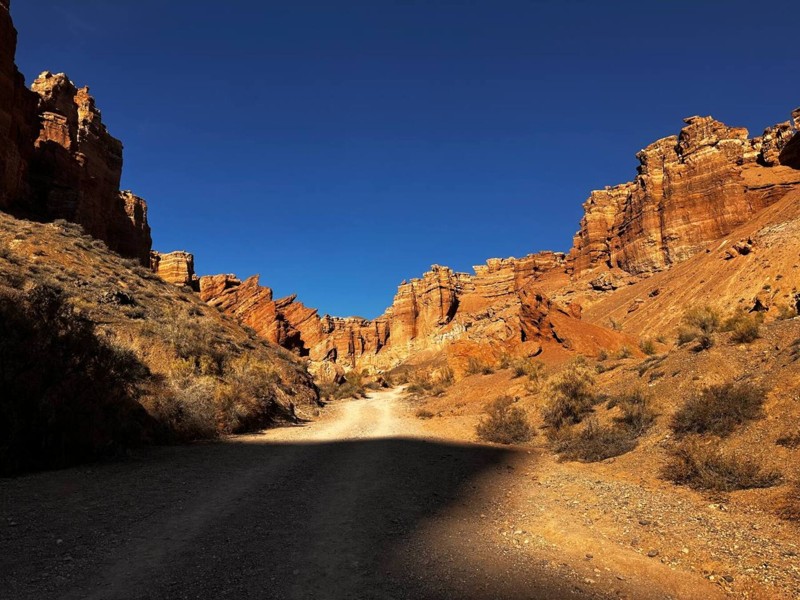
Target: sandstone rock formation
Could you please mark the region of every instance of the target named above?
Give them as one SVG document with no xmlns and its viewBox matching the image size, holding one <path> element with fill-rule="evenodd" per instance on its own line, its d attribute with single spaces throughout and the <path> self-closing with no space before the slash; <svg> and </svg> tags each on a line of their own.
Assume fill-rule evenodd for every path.
<svg viewBox="0 0 800 600">
<path fill-rule="evenodd" d="M 144 201 L 130 193 L 119 191 L 122 168 L 122 143 L 109 134 L 87 88 L 78 88 L 64 75 L 45 72 L 34 81 L 32 88 L 39 96 L 39 110 L 42 126 L 36 144 L 32 173 L 35 208 L 43 218 L 62 218 L 81 224 L 87 233 L 105 241 L 109 248 L 123 255 L 137 258 L 148 265 L 151 240 Z"/>
<path fill-rule="evenodd" d="M 794 111 L 792 120 L 769 128 L 759 138 L 749 139 L 747 129 L 730 127 L 710 117 L 690 117 L 679 135 L 661 139 L 648 146 L 637 155 L 640 163 L 635 181 L 593 192 L 584 206 L 585 214 L 570 254 L 570 261 L 576 274 L 595 268 L 618 268 L 633 274 L 656 272 L 687 259 L 712 241 L 722 237 L 783 196 L 788 189 L 782 185 L 769 186 L 769 181 L 754 187 L 749 186 L 747 180 L 757 178 L 745 172 L 755 170 L 773 170 L 777 172 L 793 166 L 792 149 L 800 140 L 796 133 L 798 111 Z"/>
<path fill-rule="evenodd" d="M 145 202 L 131 193 L 119 191 L 122 168 L 122 144 L 109 134 L 87 88 L 78 88 L 63 74 L 44 73 L 32 84 L 32 91 L 25 88 L 24 79 L 15 66 L 16 34 L 9 12 L 9 0 L 0 0 L 0 209 L 21 216 L 43 220 L 63 218 L 81 224 L 87 233 L 106 242 L 108 247 L 124 256 L 138 259 L 145 265 L 149 263 L 151 240 Z"/>
<path fill-rule="evenodd" d="M 24 78 L 14 63 L 17 39 L 17 33 L 13 25 L 9 12 L 9 0 L 0 0 L 0 210 L 8 210 L 26 200 L 29 195 L 27 179 L 28 175 L 28 167 L 38 129 L 36 118 L 37 97 L 25 87 Z"/>
<path fill-rule="evenodd" d="M 188 252 L 180 251 L 176 251 L 168 253 L 160 253 L 156 251 L 151 251 L 150 256 L 150 265 L 152 270 L 160 277 L 169 283 L 180 286 L 187 286 L 196 291 L 200 290 L 199 283 L 199 279 L 195 273 L 194 266 L 194 256 Z"/>
<path fill-rule="evenodd" d="M 547 347 L 576 348 L 591 354 L 603 347 L 618 347 L 628 341 L 614 332 L 601 333 L 602 328 L 587 325 L 579 326 L 580 306 L 561 307 L 553 304 L 537 286 L 539 279 L 551 271 L 565 269 L 565 254 L 543 253 L 519 259 L 493 259 L 475 269 L 475 274 L 457 273 L 446 267 L 436 265 L 421 277 L 401 284 L 392 304 L 383 315 L 373 320 L 324 316 L 296 301 L 294 296 L 275 301 L 271 289 L 259 285 L 257 276 L 241 281 L 231 274 L 200 278 L 201 298 L 239 321 L 252 327 L 262 336 L 316 362 L 328 362 L 349 368 L 388 369 L 418 355 L 466 344 L 492 349 L 495 353 L 538 355 Z"/>
</svg>

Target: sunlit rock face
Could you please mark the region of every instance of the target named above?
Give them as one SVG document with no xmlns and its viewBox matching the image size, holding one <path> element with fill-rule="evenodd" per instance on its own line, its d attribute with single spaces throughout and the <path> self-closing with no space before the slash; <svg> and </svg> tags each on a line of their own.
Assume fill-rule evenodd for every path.
<svg viewBox="0 0 800 600">
<path fill-rule="evenodd" d="M 330 362 L 350 368 L 388 369 L 418 355 L 445 350 L 452 346 L 468 342 L 471 348 L 491 348 L 497 353 L 536 356 L 548 343 L 568 349 L 575 345 L 594 350 L 609 342 L 613 344 L 622 342 L 595 336 L 588 345 L 574 335 L 580 316 L 580 306 L 556 306 L 537 286 L 537 281 L 548 273 L 566 269 L 565 254 L 548 252 L 517 259 L 493 259 L 475 269 L 474 274 L 457 273 L 446 267 L 435 265 L 421 277 L 401 284 L 392 304 L 383 315 L 373 320 L 324 316 L 296 301 L 294 296 L 275 301 L 271 289 L 259 285 L 258 276 L 242 281 L 230 274 L 200 278 L 200 292 L 203 300 L 251 327 L 264 337 L 317 362 Z"/>
<path fill-rule="evenodd" d="M 749 139 L 747 129 L 728 126 L 710 117 L 689 117 L 679 135 L 658 140 L 637 154 L 640 164 L 635 181 L 593 192 L 584 205 L 584 215 L 570 255 L 571 266 L 577 274 L 595 268 L 617 268 L 635 274 L 659 271 L 694 255 L 709 243 L 726 235 L 735 227 L 745 222 L 757 212 L 781 198 L 788 190 L 781 171 L 796 166 L 792 149 L 799 141 L 796 131 L 799 112 L 795 110 L 792 120 L 767 128 L 760 137 Z"/>
</svg>

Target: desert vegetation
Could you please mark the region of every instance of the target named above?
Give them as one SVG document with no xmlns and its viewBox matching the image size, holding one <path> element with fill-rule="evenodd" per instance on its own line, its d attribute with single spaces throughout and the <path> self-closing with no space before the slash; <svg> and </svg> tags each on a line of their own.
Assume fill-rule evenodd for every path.
<svg viewBox="0 0 800 600">
<path fill-rule="evenodd" d="M 286 418 L 290 395 L 298 405 L 315 402 L 316 395 L 300 364 L 285 351 L 273 348 L 201 303 L 195 295 L 166 284 L 134 260 L 120 258 L 84 234 L 79 226 L 62 221 L 46 224 L 31 223 L 0 215 L 3 227 L 0 238 L 0 300 L 1 306 L 0 375 L 2 382 L 3 471 L 11 471 L 64 465 L 116 452 L 139 443 L 192 440 L 259 429 Z"/>
<path fill-rule="evenodd" d="M 39 284 L 23 291 L 0 287 L 0 387 L 3 391 L 0 403 L 0 422 L 3 444 L 0 453 L 0 472 L 7 474 L 25 469 L 61 467 L 73 462 L 102 456 L 141 442 L 148 436 L 156 433 L 154 420 L 147 414 L 138 402 L 149 375 L 148 369 L 130 351 L 119 348 L 98 335 L 93 324 L 77 314 L 58 288 Z"/>
<path fill-rule="evenodd" d="M 580 423 L 584 416 L 590 412 L 596 401 L 596 397 L 593 391 L 594 379 L 585 362 L 581 361 L 576 361 L 571 364 L 550 384 L 550 398 L 545 405 L 542 411 L 542 416 L 544 423 L 553 433 L 568 425 Z"/>
<path fill-rule="evenodd" d="M 731 340 L 735 343 L 751 343 L 760 337 L 760 330 L 763 319 L 763 314 L 759 312 L 751 313 L 739 310 L 723 322 L 721 327 L 721 331 L 731 333 Z"/>
<path fill-rule="evenodd" d="M 680 437 L 690 434 L 711 434 L 722 437 L 729 435 L 741 425 L 762 416 L 762 409 L 765 399 L 764 390 L 747 382 L 721 384 L 710 386 L 691 396 L 674 415 L 671 426 L 676 435 Z"/>
<path fill-rule="evenodd" d="M 662 471 L 662 477 L 677 484 L 686 485 L 695 489 L 722 492 L 728 492 L 745 489 L 770 487 L 778 483 L 782 477 L 778 471 L 764 467 L 759 459 L 749 454 L 719 448 L 713 440 L 705 440 L 694 437 L 680 442 L 671 449 L 667 462 Z"/>
<path fill-rule="evenodd" d="M 618 414 L 612 417 L 608 425 L 603 425 L 595 415 L 587 418 L 582 426 L 575 426 L 563 428 L 553 433 L 551 437 L 553 448 L 562 459 L 586 462 L 595 462 L 628 453 L 638 445 L 638 439 L 646 433 L 654 423 L 656 416 L 648 396 L 638 390 L 608 400 L 606 406 L 609 410 L 618 408 Z"/>
<path fill-rule="evenodd" d="M 447 365 L 438 368 L 432 367 L 419 368 L 412 371 L 408 374 L 406 379 L 407 383 L 406 391 L 410 394 L 417 396 L 430 396 L 435 397 L 443 395 L 448 388 L 452 386 L 455 381 L 454 371 Z"/>
<path fill-rule="evenodd" d="M 695 350 L 706 350 L 710 348 L 714 345 L 714 333 L 719 329 L 721 318 L 718 311 L 708 306 L 701 306 L 692 308 L 685 313 L 683 317 L 683 325 L 678 329 L 677 343 L 680 346 L 696 341 L 697 343 Z"/>
<path fill-rule="evenodd" d="M 528 441 L 533 437 L 534 432 L 526 413 L 521 407 L 515 406 L 516 400 L 512 396 L 504 395 L 498 397 L 486 406 L 483 415 L 476 428 L 476 432 L 479 438 L 485 441 L 503 444 L 516 444 Z"/>
</svg>

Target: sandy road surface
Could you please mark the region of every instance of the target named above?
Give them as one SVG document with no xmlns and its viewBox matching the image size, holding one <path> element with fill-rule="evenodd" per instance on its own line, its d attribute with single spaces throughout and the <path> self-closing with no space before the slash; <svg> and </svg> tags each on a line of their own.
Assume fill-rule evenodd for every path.
<svg viewBox="0 0 800 600">
<path fill-rule="evenodd" d="M 490 517 L 502 506 L 503 480 L 521 461 L 530 464 L 530 455 L 489 446 L 459 445 L 420 436 L 414 418 L 407 418 L 399 392 L 391 391 L 331 406 L 322 421 L 218 443 L 154 449 L 125 461 L 0 481 L 0 599 L 22 599 L 342 598 L 660 598 L 693 596 L 691 582 L 664 587 L 643 576 L 608 577 L 595 582 L 586 567 L 555 553 L 524 551 L 503 543 Z"/>
</svg>

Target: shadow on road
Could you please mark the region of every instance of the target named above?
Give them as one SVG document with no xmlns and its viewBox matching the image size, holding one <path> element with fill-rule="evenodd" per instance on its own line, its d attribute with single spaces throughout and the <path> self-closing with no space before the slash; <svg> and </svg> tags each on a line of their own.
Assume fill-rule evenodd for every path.
<svg viewBox="0 0 800 600">
<path fill-rule="evenodd" d="M 486 549 L 478 527 L 482 503 L 495 492 L 480 488 L 483 474 L 508 469 L 516 454 L 494 447 L 448 444 L 415 439 L 371 439 L 307 444 L 235 442 L 155 449 L 127 461 L 0 481 L 0 509 L 6 518 L 0 525 L 0 598 L 31 598 L 558 598 L 563 592 L 531 573 L 503 564 L 502 559 L 483 561 Z M 425 537 L 425 526 L 454 511 L 466 514 L 463 529 L 441 544 Z"/>
</svg>

